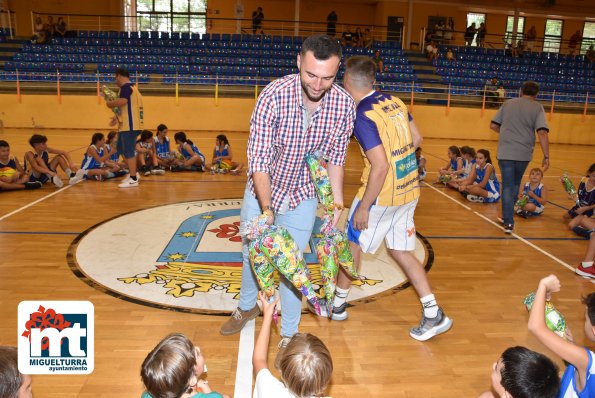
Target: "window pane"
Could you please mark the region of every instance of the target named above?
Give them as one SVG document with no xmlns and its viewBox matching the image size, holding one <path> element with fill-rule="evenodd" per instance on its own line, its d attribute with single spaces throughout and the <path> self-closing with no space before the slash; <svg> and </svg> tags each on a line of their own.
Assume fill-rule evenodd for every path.
<svg viewBox="0 0 595 398">
<path fill-rule="evenodd" d="M 556 53 L 559 52 L 560 48 L 561 39 L 558 37 L 546 36 L 544 40 L 544 45 L 543 52 L 552 52 Z"/>
<path fill-rule="evenodd" d="M 556 20 L 546 19 L 545 35 L 557 36 L 560 37 L 562 36 L 562 32 L 563 22 L 562 20 Z"/>
<path fill-rule="evenodd" d="M 507 22 L 505 38 L 506 42 L 511 42 L 512 40 L 512 34 L 513 30 L 514 18 L 513 16 L 508 16 L 507 18 Z M 517 26 L 517 40 L 519 39 L 523 39 L 523 37 L 525 17 L 518 17 Z"/>
<path fill-rule="evenodd" d="M 182 17 L 178 16 L 173 18 L 173 31 L 181 31 L 186 32 L 190 30 L 189 19 L 187 16 Z"/>
<path fill-rule="evenodd" d="M 155 2 L 155 11 L 170 11 L 170 0 L 154 0 Z"/>
<path fill-rule="evenodd" d="M 188 0 L 173 0 L 173 11 L 176 12 L 182 12 L 187 13 L 188 11 Z"/>
<path fill-rule="evenodd" d="M 190 12 L 206 12 L 206 0 L 189 0 L 190 2 Z"/>
<path fill-rule="evenodd" d="M 595 22 L 585 22 L 583 33 L 583 40 L 581 45 L 580 54 L 585 54 L 591 45 L 595 45 Z"/>
<path fill-rule="evenodd" d="M 154 0 L 137 0 L 137 12 L 148 11 L 152 11 L 153 1 Z"/>
</svg>

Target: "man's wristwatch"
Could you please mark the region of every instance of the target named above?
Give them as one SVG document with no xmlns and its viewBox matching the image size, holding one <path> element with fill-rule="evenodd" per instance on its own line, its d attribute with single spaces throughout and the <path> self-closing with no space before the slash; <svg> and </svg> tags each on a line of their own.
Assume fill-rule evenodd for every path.
<svg viewBox="0 0 595 398">
<path fill-rule="evenodd" d="M 269 205 L 262 208 L 262 214 L 267 216 L 272 217 L 274 216 L 274 212 L 271 206 Z"/>
</svg>

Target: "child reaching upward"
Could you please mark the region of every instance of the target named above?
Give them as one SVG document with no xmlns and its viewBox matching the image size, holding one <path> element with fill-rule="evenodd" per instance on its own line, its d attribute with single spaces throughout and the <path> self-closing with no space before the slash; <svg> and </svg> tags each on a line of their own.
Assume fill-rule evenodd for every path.
<svg viewBox="0 0 595 398">
<path fill-rule="evenodd" d="M 200 350 L 184 335 L 180 333 L 173 333 L 164 338 L 147 356 L 143 362 L 141 369 L 141 377 L 146 390 L 140 398 L 229 398 L 229 396 L 212 391 L 206 380 L 200 379 L 201 375 L 207 371 L 205 359 Z"/>
<path fill-rule="evenodd" d="M 534 215 L 539 215 L 544 211 L 544 207 L 547 202 L 547 192 L 542 182 L 543 176 L 543 171 L 539 168 L 534 168 L 530 171 L 529 182 L 525 183 L 525 185 L 520 188 L 519 195 L 520 200 L 524 195 L 528 198 L 527 203 L 517 210 L 517 214 L 525 218 Z"/>
<path fill-rule="evenodd" d="M 279 301 L 278 296 L 272 303 L 267 300 L 265 294 L 261 291 L 259 297 L 263 307 L 263 318 L 262 327 L 255 344 L 253 356 L 253 367 L 256 380 L 253 398 L 302 398 L 323 396 L 332 376 L 333 364 L 330 353 L 322 341 L 314 335 L 298 333 L 293 336 L 282 353 L 279 369 L 282 381 L 275 378 L 268 369 L 267 356 L 273 313 Z"/>
<path fill-rule="evenodd" d="M 569 364 L 562 378 L 559 398 L 586 398 L 595 397 L 595 353 L 585 347 L 579 346 L 561 337 L 549 329 L 546 325 L 544 316 L 546 301 L 553 293 L 560 291 L 561 283 L 555 275 L 550 275 L 540 280 L 535 296 L 535 300 L 530 313 L 528 325 L 529 331 L 535 335 L 539 341 Z M 586 306 L 584 332 L 589 341 L 595 342 L 595 293 L 591 293 L 587 297 L 583 298 L 583 302 Z"/>
<path fill-rule="evenodd" d="M 227 138 L 225 135 L 218 135 L 216 138 L 216 143 L 213 153 L 213 157 L 211 167 L 211 172 L 217 171 L 224 173 L 229 172 L 234 175 L 240 174 L 239 173 L 243 167 L 243 164 L 232 161 L 232 151 Z"/>
<path fill-rule="evenodd" d="M 179 132 L 174 135 L 175 142 L 178 146 L 178 151 L 184 159 L 182 160 L 176 159 L 175 164 L 172 168 L 171 171 L 195 170 L 203 173 L 206 169 L 205 157 L 191 140 L 187 139 L 185 132 Z"/>
<path fill-rule="evenodd" d="M 472 168 L 470 176 L 466 179 L 460 182 L 459 191 L 464 193 L 469 201 L 476 202 L 493 203 L 498 201 L 500 197 L 500 189 L 498 180 L 493 166 L 491 162 L 490 152 L 484 149 L 478 149 L 476 157 L 476 166 Z"/>
</svg>

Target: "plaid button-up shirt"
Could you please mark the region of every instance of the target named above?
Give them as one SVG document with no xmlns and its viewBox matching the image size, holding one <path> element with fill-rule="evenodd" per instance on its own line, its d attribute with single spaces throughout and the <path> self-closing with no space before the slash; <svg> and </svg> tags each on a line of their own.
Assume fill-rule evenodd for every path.
<svg viewBox="0 0 595 398">
<path fill-rule="evenodd" d="M 261 92 L 251 119 L 250 134 L 247 147 L 249 186 L 254 195 L 252 174 L 256 172 L 269 173 L 271 181 L 272 206 L 275 211 L 282 209 L 285 201 L 289 210 L 295 209 L 302 200 L 316 198 L 316 191 L 304 159 L 305 155 L 318 150 L 322 152 L 331 164 L 343 166 L 349 141 L 353 128 L 355 116 L 355 103 L 345 90 L 334 83 L 324 96 L 312 116 L 308 127 L 305 118 L 305 108 L 303 103 L 301 83 L 299 73 L 283 77 L 271 83 Z"/>
</svg>

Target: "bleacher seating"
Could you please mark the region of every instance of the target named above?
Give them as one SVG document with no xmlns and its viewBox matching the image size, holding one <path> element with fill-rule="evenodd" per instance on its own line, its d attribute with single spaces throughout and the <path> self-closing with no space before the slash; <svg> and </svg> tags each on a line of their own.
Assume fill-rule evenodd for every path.
<svg viewBox="0 0 595 398">
<path fill-rule="evenodd" d="M 595 92 L 595 65 L 586 61 L 583 56 L 571 56 L 554 53 L 524 53 L 522 57 L 513 57 L 504 54 L 504 50 L 488 49 L 473 47 L 463 47 L 455 48 L 451 47 L 455 56 L 455 60 L 449 61 L 444 58 L 439 58 L 433 61 L 437 74 L 441 76 L 443 83 L 481 88 L 485 85 L 487 80 L 495 76 L 503 82 L 505 88 L 518 88 L 525 80 L 534 80 L 540 84 L 541 91 L 582 94 Z M 568 100 L 566 95 L 561 94 L 561 100 Z M 440 53 L 445 54 L 447 50 L 443 48 Z M 542 95 L 541 99 L 547 99 Z"/>
<path fill-rule="evenodd" d="M 77 38 L 53 38 L 49 44 L 43 45 L 25 44 L 22 51 L 16 54 L 13 59 L 5 64 L 5 71 L 79 73 L 94 67 L 99 74 L 112 74 L 118 66 L 126 67 L 131 73 L 152 74 L 164 74 L 163 84 L 175 84 L 175 75 L 179 77 L 178 83 L 207 82 L 216 78 L 221 84 L 239 84 L 256 81 L 263 85 L 274 78 L 296 72 L 296 54 L 301 49 L 302 38 L 263 35 L 227 34 L 199 34 L 184 32 L 155 32 L 79 31 Z M 416 77 L 401 49 L 393 42 L 378 42 L 375 48 L 381 49 L 387 73 L 379 74 L 379 82 L 412 82 Z M 353 55 L 373 55 L 374 49 L 346 48 L 344 52 L 346 57 Z M 4 74 L 0 74 L 0 80 L 8 78 Z"/>
</svg>

